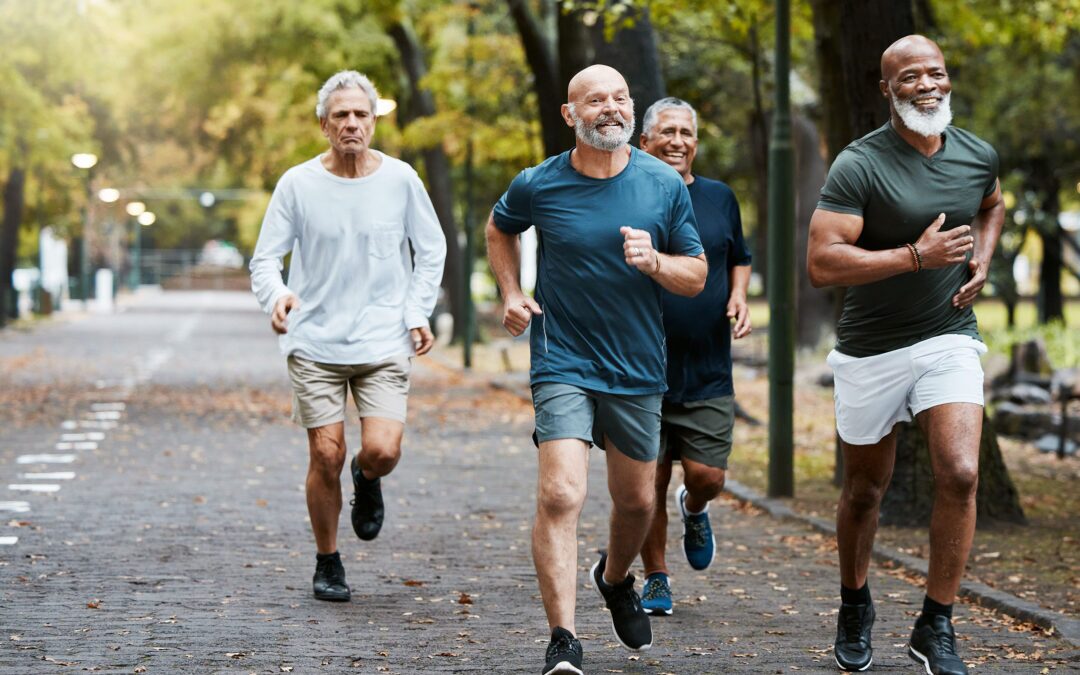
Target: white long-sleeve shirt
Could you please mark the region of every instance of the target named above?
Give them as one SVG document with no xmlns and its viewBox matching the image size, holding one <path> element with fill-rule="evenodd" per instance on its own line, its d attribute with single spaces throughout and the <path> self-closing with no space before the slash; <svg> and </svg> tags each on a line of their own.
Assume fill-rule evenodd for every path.
<svg viewBox="0 0 1080 675">
<path fill-rule="evenodd" d="M 379 153 L 383 161 L 374 173 L 360 178 L 342 178 L 327 171 L 318 156 L 288 170 L 278 182 L 268 207 L 250 266 L 253 292 L 268 315 L 280 298 L 291 292 L 299 298 L 299 307 L 288 314 L 287 333 L 279 337 L 282 354 L 295 354 L 322 363 L 357 365 L 415 353 L 408 330 L 426 325 L 436 303 L 446 252 L 445 238 L 427 192 L 415 171 L 406 163 Z M 282 281 L 283 257 L 292 251 L 288 286 Z"/>
</svg>

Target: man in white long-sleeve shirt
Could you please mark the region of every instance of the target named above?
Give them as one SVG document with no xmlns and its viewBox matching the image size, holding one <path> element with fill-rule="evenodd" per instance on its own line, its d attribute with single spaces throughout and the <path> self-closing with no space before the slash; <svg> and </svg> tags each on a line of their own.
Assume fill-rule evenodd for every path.
<svg viewBox="0 0 1080 675">
<path fill-rule="evenodd" d="M 355 532 L 363 540 L 375 539 L 383 523 L 384 508 L 379 478 L 391 472 L 400 458 L 412 356 L 427 353 L 434 342 L 427 322 L 435 304 L 446 252 L 445 241 L 438 220 L 421 180 L 409 165 L 369 147 L 375 130 L 377 94 L 369 79 L 354 71 L 342 71 L 329 78 L 319 91 L 316 112 L 330 151 L 289 169 L 278 182 L 270 202 L 250 266 L 253 290 L 281 340 L 293 388 L 293 420 L 307 429 L 310 455 L 305 494 L 318 553 L 312 591 L 317 599 L 347 601 L 351 597 L 336 544 L 341 502 L 340 476 L 347 455 L 343 428 L 349 388 L 361 419 L 361 449 L 350 463 L 354 489 L 351 518 Z M 292 252 L 288 286 L 282 281 L 282 257 Z"/>
</svg>

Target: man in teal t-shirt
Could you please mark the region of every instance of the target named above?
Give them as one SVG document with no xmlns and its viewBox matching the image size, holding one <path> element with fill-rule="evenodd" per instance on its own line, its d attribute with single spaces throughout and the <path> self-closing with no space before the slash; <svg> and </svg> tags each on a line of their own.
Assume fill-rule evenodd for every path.
<svg viewBox="0 0 1080 675">
<path fill-rule="evenodd" d="M 589 448 L 592 443 L 606 451 L 612 511 L 608 548 L 591 570 L 590 579 L 606 601 L 617 640 L 634 651 L 650 648 L 653 634 L 628 570 L 643 542 L 653 509 L 653 484 L 659 441 L 661 400 L 667 384 L 660 288 L 691 297 L 702 290 L 708 269 L 696 229 L 691 198 L 681 178 L 669 165 L 627 145 L 634 127 L 633 103 L 623 76 L 608 66 L 591 66 L 572 78 L 562 116 L 578 137 L 574 148 L 520 173 L 496 205 L 486 228 L 489 258 L 504 299 L 504 327 L 517 336 L 531 324 L 531 379 L 539 454 L 539 480 L 532 550 L 551 636 L 542 672 L 581 673 L 581 646 L 575 635 L 577 521 L 585 499 Z M 536 299 L 526 297 L 520 289 L 518 234 L 535 225 L 540 248 Z"/>
<path fill-rule="evenodd" d="M 851 144 L 834 161 L 810 225 L 808 271 L 814 286 L 847 286 L 836 348 L 827 359 L 834 372 L 836 420 L 843 451 L 844 481 L 836 519 L 841 581 L 841 605 L 833 657 L 843 670 L 862 671 L 872 664 L 871 633 L 875 612 L 866 581 L 880 503 L 891 476 L 896 446 L 895 423 L 915 419 L 927 437 L 934 470 L 934 509 L 930 530 L 930 564 L 924 604 L 908 644 L 909 654 L 933 674 L 964 674 L 968 671 L 955 649 L 951 612 L 972 541 L 976 517 L 975 500 L 983 410 L 982 373 L 979 354 L 985 352 L 971 306 L 986 280 L 986 273 L 1003 224 L 1004 211 L 998 179 L 998 158 L 992 147 L 969 132 L 949 125 L 951 85 L 940 48 L 923 36 L 908 36 L 891 45 L 883 54 L 881 92 L 890 102 L 890 122 Z"/>
</svg>

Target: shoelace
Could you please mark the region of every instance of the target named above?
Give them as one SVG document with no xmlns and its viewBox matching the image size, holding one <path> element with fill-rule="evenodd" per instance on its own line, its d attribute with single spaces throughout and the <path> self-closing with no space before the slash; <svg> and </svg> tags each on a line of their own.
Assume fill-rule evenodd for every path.
<svg viewBox="0 0 1080 675">
<path fill-rule="evenodd" d="M 707 526 L 703 519 L 697 519 L 692 516 L 685 519 L 686 531 L 686 536 L 692 546 L 699 547 L 705 547 L 708 543 Z"/>
<path fill-rule="evenodd" d="M 614 595 L 612 604 L 621 609 L 627 608 L 633 613 L 639 613 L 642 611 L 639 598 L 633 587 L 632 583 L 628 583 L 624 586 L 621 585 L 616 587 L 617 591 Z M 615 606 L 610 609 L 614 610 Z"/>
<path fill-rule="evenodd" d="M 953 656 L 957 655 L 955 647 L 955 635 L 946 632 L 938 634 L 940 649 L 943 655 Z"/>
<path fill-rule="evenodd" d="M 647 583 L 643 597 L 649 600 L 664 598 L 669 597 L 670 593 L 660 581 Z"/>
<path fill-rule="evenodd" d="M 845 642 L 852 643 L 858 643 L 861 639 L 861 630 L 863 622 L 863 612 L 852 612 L 846 614 L 843 622 L 844 638 Z"/>
<path fill-rule="evenodd" d="M 566 634 L 562 634 L 549 646 L 548 653 L 550 658 L 556 655 L 574 652 L 573 645 L 573 638 Z"/>
<path fill-rule="evenodd" d="M 344 583 L 343 578 L 343 567 L 340 569 L 335 565 L 333 560 L 317 560 L 317 572 L 324 575 L 329 583 L 336 584 L 340 584 Z"/>
</svg>

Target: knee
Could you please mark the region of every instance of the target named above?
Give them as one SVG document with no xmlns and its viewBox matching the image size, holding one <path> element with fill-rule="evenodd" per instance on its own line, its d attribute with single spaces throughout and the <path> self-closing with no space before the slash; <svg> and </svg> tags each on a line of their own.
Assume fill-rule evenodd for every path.
<svg viewBox="0 0 1080 675">
<path fill-rule="evenodd" d="M 879 507 L 888 486 L 888 482 L 880 483 L 868 480 L 853 480 L 845 483 L 843 491 L 843 499 L 848 508 L 856 512 L 863 512 L 874 511 Z"/>
<path fill-rule="evenodd" d="M 559 481 L 549 481 L 539 486 L 537 498 L 537 508 L 540 515 L 557 518 L 569 516 L 576 518 L 584 504 L 586 493 L 584 486 L 561 480 Z"/>
<path fill-rule="evenodd" d="M 720 495 L 725 484 L 726 474 L 725 470 L 713 467 L 706 467 L 701 470 L 686 473 L 685 482 L 687 490 L 696 498 L 706 501 L 710 501 Z"/>
<path fill-rule="evenodd" d="M 323 439 L 310 447 L 310 467 L 313 472 L 325 476 L 338 476 L 343 468 L 346 451 L 344 443 L 332 441 L 327 439 Z"/>
<path fill-rule="evenodd" d="M 940 472 L 941 475 L 935 475 L 935 494 L 948 498 L 964 501 L 973 500 L 976 494 L 978 483 L 978 467 L 977 462 L 964 462 L 959 464 L 955 464 Z"/>
<path fill-rule="evenodd" d="M 392 443 L 382 442 L 384 443 L 370 443 L 364 446 L 361 458 L 362 468 L 378 477 L 389 474 L 396 465 L 400 457 L 400 447 Z"/>
<path fill-rule="evenodd" d="M 621 491 L 617 494 L 612 494 L 613 508 L 622 515 L 635 518 L 650 519 L 653 515 L 656 502 L 656 496 L 654 491 L 647 489 L 641 490 L 629 490 Z"/>
</svg>

